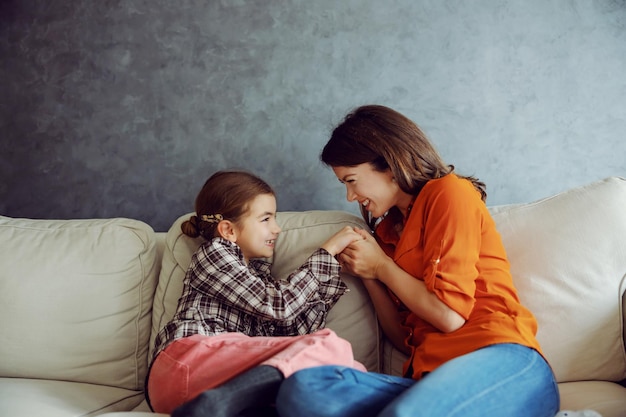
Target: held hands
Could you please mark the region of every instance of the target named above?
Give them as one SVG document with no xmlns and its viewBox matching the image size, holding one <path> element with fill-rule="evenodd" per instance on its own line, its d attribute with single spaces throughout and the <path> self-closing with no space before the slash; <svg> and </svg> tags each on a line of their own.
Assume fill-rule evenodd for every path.
<svg viewBox="0 0 626 417">
<path fill-rule="evenodd" d="M 346 226 L 329 238 L 321 247 L 327 251 L 332 255 L 335 256 L 341 252 L 349 245 L 354 242 L 365 239 L 354 227 Z"/>
<path fill-rule="evenodd" d="M 336 257 L 344 270 L 349 273 L 364 279 L 374 279 L 379 278 L 379 272 L 386 262 L 394 262 L 386 254 L 372 235 L 363 229 L 355 229 L 363 239 L 351 243 Z"/>
</svg>

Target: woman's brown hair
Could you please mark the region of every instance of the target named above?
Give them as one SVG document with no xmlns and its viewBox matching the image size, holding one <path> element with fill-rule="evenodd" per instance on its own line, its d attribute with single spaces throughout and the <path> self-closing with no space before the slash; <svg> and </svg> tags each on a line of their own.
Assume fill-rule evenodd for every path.
<svg viewBox="0 0 626 417">
<path fill-rule="evenodd" d="M 217 225 L 221 219 L 228 220 L 237 223 L 248 210 L 250 202 L 259 195 L 266 194 L 276 195 L 274 191 L 264 180 L 253 174 L 243 171 L 228 170 L 216 172 L 207 180 L 195 200 L 195 214 L 181 224 L 181 229 L 184 234 L 194 238 L 200 236 L 208 240 L 217 236 Z"/>
<path fill-rule="evenodd" d="M 454 171 L 454 166 L 445 164 L 433 145 L 421 129 L 411 120 L 397 111 L 381 105 L 367 105 L 358 108 L 349 113 L 333 131 L 330 139 L 323 149 L 320 158 L 322 162 L 331 167 L 346 167 L 369 163 L 377 170 L 383 172 L 390 169 L 401 190 L 412 195 L 417 195 L 425 184 L 430 180 L 442 177 Z M 486 201 L 486 188 L 484 183 L 472 176 L 459 176 L 470 180 L 481 196 L 482 200 Z M 371 218 L 369 212 L 361 207 L 361 213 L 366 222 L 372 226 L 376 220 Z"/>
</svg>

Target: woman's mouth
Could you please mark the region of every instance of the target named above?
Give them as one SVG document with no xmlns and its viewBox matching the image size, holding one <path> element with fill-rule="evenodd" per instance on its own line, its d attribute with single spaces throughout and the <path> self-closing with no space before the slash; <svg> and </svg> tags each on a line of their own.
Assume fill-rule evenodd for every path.
<svg viewBox="0 0 626 417">
<path fill-rule="evenodd" d="M 365 199 L 367 200 L 363 200 L 360 204 L 363 206 L 361 207 L 367 208 L 370 202 L 370 200 L 369 199 Z"/>
</svg>

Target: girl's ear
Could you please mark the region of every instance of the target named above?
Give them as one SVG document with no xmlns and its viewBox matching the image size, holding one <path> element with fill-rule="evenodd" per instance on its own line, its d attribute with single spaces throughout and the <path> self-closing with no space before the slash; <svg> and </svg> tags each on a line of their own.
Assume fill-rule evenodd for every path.
<svg viewBox="0 0 626 417">
<path fill-rule="evenodd" d="M 221 237 L 234 243 L 237 239 L 237 233 L 236 229 L 234 225 L 231 221 L 227 220 L 223 220 L 218 223 L 217 228 L 218 233 Z"/>
</svg>

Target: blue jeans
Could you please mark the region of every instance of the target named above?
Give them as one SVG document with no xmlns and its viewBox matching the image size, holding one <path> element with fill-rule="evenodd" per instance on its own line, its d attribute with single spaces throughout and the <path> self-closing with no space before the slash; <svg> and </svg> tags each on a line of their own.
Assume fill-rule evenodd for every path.
<svg viewBox="0 0 626 417">
<path fill-rule="evenodd" d="M 498 344 L 480 349 L 447 362 L 418 381 L 376 373 L 366 373 L 350 368 L 335 366 L 326 366 L 304 369 L 293 374 L 282 383 L 277 399 L 277 408 L 281 417 L 468 417 L 554 417 L 559 408 L 559 394 L 552 370 L 539 353 L 527 347 L 515 344 Z"/>
</svg>

